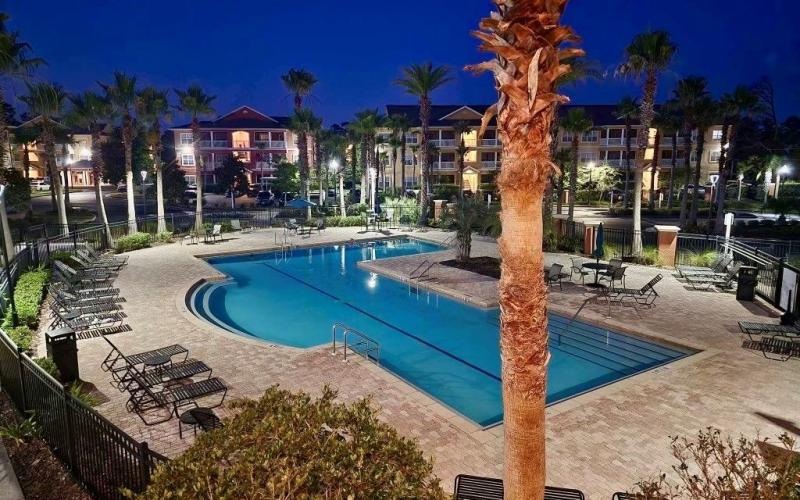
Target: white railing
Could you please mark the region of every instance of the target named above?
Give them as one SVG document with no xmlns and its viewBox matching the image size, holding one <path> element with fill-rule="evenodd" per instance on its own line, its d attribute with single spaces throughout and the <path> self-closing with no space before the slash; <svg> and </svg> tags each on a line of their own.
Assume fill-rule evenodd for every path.
<svg viewBox="0 0 800 500">
<path fill-rule="evenodd" d="M 601 139 L 601 144 L 607 146 L 620 146 L 625 144 L 625 138 L 619 137 L 621 138 L 605 138 Z M 635 140 L 632 140 L 632 143 L 635 143 Z"/>
<path fill-rule="evenodd" d="M 286 141 L 270 141 L 269 144 L 269 148 L 274 149 L 285 149 L 286 147 Z"/>
<path fill-rule="evenodd" d="M 498 168 L 500 163 L 499 161 L 481 161 L 481 165 L 483 169 L 486 169 L 493 170 Z"/>
<path fill-rule="evenodd" d="M 204 148 L 211 147 L 212 145 L 212 141 L 208 140 L 203 140 L 199 141 L 199 147 Z M 191 146 L 192 142 L 191 141 L 188 143 L 181 143 L 182 146 Z"/>
<path fill-rule="evenodd" d="M 432 166 L 433 170 L 451 170 L 455 168 L 455 162 L 434 162 Z"/>
<path fill-rule="evenodd" d="M 432 145 L 436 146 L 437 147 L 454 147 L 456 142 L 455 139 L 434 139 L 430 141 Z"/>
<path fill-rule="evenodd" d="M 223 148 L 228 148 L 230 147 L 230 143 L 229 141 L 221 140 L 213 140 L 211 145 L 212 147 Z"/>
<path fill-rule="evenodd" d="M 600 160 L 600 164 L 601 163 L 605 165 L 616 167 L 620 167 L 624 166 L 625 162 L 625 160 L 621 159 L 606 159 L 604 160 Z M 631 163 L 633 166 L 634 162 L 632 159 Z"/>
<path fill-rule="evenodd" d="M 481 139 L 480 144 L 482 146 L 489 147 L 496 146 L 499 144 L 498 139 L 494 138 L 496 139 Z"/>
</svg>

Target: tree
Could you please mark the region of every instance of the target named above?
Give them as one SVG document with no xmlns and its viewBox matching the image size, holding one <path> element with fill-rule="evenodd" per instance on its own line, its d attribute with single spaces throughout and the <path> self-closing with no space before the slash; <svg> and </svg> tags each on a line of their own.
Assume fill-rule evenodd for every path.
<svg viewBox="0 0 800 500">
<path fill-rule="evenodd" d="M 286 88 L 293 95 L 294 105 L 294 115 L 292 120 L 293 124 L 292 128 L 298 137 L 297 141 L 299 152 L 298 160 L 301 179 L 301 194 L 303 198 L 308 199 L 308 188 L 310 167 L 309 162 L 309 150 L 308 135 L 314 125 L 316 118 L 309 110 L 303 110 L 303 99 L 309 95 L 318 81 L 312 73 L 306 70 L 293 68 L 280 77 Z"/>
<path fill-rule="evenodd" d="M 355 119 L 350 125 L 353 132 L 360 142 L 360 159 L 362 178 L 361 203 L 364 203 L 366 192 L 366 176 L 371 166 L 375 166 L 377 160 L 375 152 L 376 145 L 375 140 L 378 128 L 382 125 L 383 115 L 380 114 L 377 109 L 368 109 L 356 113 Z"/>
<path fill-rule="evenodd" d="M 246 165 L 239 159 L 229 154 L 223 161 L 222 165 L 213 171 L 217 180 L 217 184 L 224 193 L 231 192 L 232 208 L 235 208 L 235 195 L 236 191 L 245 192 L 249 187 Z"/>
<path fill-rule="evenodd" d="M 593 123 L 584 108 L 572 108 L 561 121 L 561 127 L 566 131 L 572 134 L 571 148 L 572 152 L 572 161 L 570 173 L 570 181 L 569 185 L 570 197 L 568 207 L 568 220 L 574 220 L 574 209 L 577 192 L 577 182 L 579 155 L 578 153 L 579 145 L 582 134 L 592 129 Z"/>
<path fill-rule="evenodd" d="M 91 137 L 91 162 L 95 196 L 96 210 L 106 231 L 106 238 L 109 245 L 113 245 L 113 239 L 105 207 L 102 191 L 103 157 L 101 150 L 102 136 L 112 115 L 112 107 L 110 102 L 103 96 L 91 91 L 87 91 L 81 94 L 71 96 L 72 108 L 67 116 L 67 122 L 89 130 Z"/>
<path fill-rule="evenodd" d="M 22 101 L 26 103 L 30 112 L 41 117 L 41 137 L 44 147 L 47 166 L 57 203 L 58 220 L 64 234 L 68 234 L 69 230 L 65 202 L 62 189 L 61 180 L 56 168 L 55 138 L 57 125 L 56 119 L 63 111 L 67 96 L 61 86 L 49 83 L 26 83 L 27 95 L 21 97 Z"/>
<path fill-rule="evenodd" d="M 671 137 L 671 160 L 670 177 L 668 187 L 668 194 L 667 209 L 671 210 L 673 205 L 674 197 L 674 182 L 677 171 L 678 141 L 683 121 L 683 117 L 677 104 L 673 99 L 664 105 L 660 114 L 658 122 L 662 132 L 663 136 Z M 653 208 L 653 201 L 651 195 L 651 211 Z M 687 157 L 684 162 L 689 162 Z"/>
<path fill-rule="evenodd" d="M 405 161 L 407 144 L 406 139 L 407 134 L 410 128 L 410 123 L 408 117 L 403 114 L 396 114 L 390 117 L 393 128 L 398 131 L 400 142 L 401 179 L 401 193 L 405 194 L 406 165 Z"/>
<path fill-rule="evenodd" d="M 22 155 L 23 173 L 25 178 L 29 180 L 31 167 L 30 160 L 30 145 L 39 139 L 41 131 L 39 127 L 29 125 L 27 126 L 20 126 L 13 129 L 13 133 L 11 137 L 11 142 L 22 150 Z"/>
<path fill-rule="evenodd" d="M 470 132 L 471 128 L 468 122 L 464 121 L 457 121 L 453 127 L 456 140 L 456 147 L 455 151 L 456 169 L 458 173 L 458 180 L 456 184 L 459 186 L 459 199 L 463 199 L 463 193 L 464 189 L 463 182 L 463 177 L 465 166 L 465 157 L 468 151 L 463 136 Z"/>
<path fill-rule="evenodd" d="M 296 163 L 284 162 L 279 163 L 276 167 L 276 179 L 273 184 L 277 190 L 283 193 L 292 192 L 298 192 L 300 187 L 299 173 L 299 169 Z"/>
<path fill-rule="evenodd" d="M 688 220 L 689 227 L 697 227 L 697 222 L 700 198 L 699 189 L 701 183 L 700 179 L 702 170 L 702 159 L 704 154 L 705 140 L 705 133 L 708 127 L 712 125 L 716 120 L 717 112 L 717 103 L 709 97 L 699 101 L 694 111 L 695 115 L 694 117 L 697 130 L 697 137 L 694 176 L 694 186 Z"/>
<path fill-rule="evenodd" d="M 724 233 L 724 208 L 727 182 L 732 176 L 738 126 L 743 116 L 751 115 L 766 110 L 759 98 L 758 94 L 751 88 L 740 85 L 731 93 L 723 95 L 720 100 L 721 113 L 723 118 L 723 125 L 721 141 L 722 146 L 718 163 L 719 169 L 718 189 L 716 195 L 716 200 L 712 200 L 712 203 L 716 202 L 716 216 L 714 228 L 715 233 L 720 234 Z"/>
<path fill-rule="evenodd" d="M 635 162 L 634 179 L 633 235 L 632 250 L 633 255 L 639 257 L 642 252 L 641 218 L 642 184 L 643 173 L 648 161 L 643 155 L 648 146 L 649 133 L 655 114 L 654 107 L 659 75 L 671 64 L 677 48 L 671 40 L 668 33 L 664 31 L 649 31 L 635 36 L 630 45 L 626 48 L 624 60 L 618 68 L 618 74 L 638 78 L 642 77 L 644 81 L 643 90 L 639 111 L 639 120 L 642 127 L 637 138 L 638 148 L 642 157 Z"/>
<path fill-rule="evenodd" d="M 480 22 L 481 30 L 474 33 L 482 42 L 481 49 L 495 54 L 495 59 L 470 67 L 474 71 L 493 71 L 500 97 L 498 102 L 489 108 L 482 122 L 481 133 L 493 115 L 497 113 L 497 130 L 502 146 L 503 165 L 498 178 L 498 186 L 501 194 L 502 236 L 498 242 L 502 262 L 499 289 L 501 317 L 501 346 L 504 418 L 504 486 L 507 499 L 541 499 L 544 495 L 545 471 L 545 449 L 544 414 L 546 390 L 546 368 L 549 357 L 547 343 L 547 292 L 543 279 L 543 251 L 542 200 L 553 166 L 549 145 L 555 103 L 568 100 L 555 92 L 555 81 L 571 69 L 563 62 L 566 58 L 583 56 L 582 49 L 559 47 L 565 42 L 577 42 L 574 31 L 560 23 L 567 0 L 534 0 L 518 3 L 494 0 L 498 10 Z"/>
<path fill-rule="evenodd" d="M 556 198 L 556 214 L 562 214 L 563 210 L 563 195 L 565 188 L 565 180 L 567 169 L 571 166 L 573 154 L 571 149 L 561 149 L 556 151 L 556 152 L 552 159 L 557 168 L 551 176 L 552 180 L 555 184 Z"/>
<path fill-rule="evenodd" d="M 477 231 L 483 234 L 489 232 L 496 236 L 499 232 L 499 219 L 496 209 L 491 209 L 479 197 L 471 196 L 462 196 L 452 209 L 448 209 L 444 215 L 444 223 L 454 227 L 456 231 L 456 260 L 463 262 L 469 261 L 471 252 L 472 232 Z"/>
<path fill-rule="evenodd" d="M 102 157 L 102 176 L 105 181 L 111 184 L 117 184 L 125 179 L 123 135 L 121 127 L 112 127 L 105 140 L 100 143 L 100 153 Z M 148 147 L 144 139 L 145 133 L 141 126 L 137 125 L 138 130 L 134 134 L 132 149 L 132 169 L 135 177 L 141 169 L 146 169 L 152 162 Z"/>
<path fill-rule="evenodd" d="M 310 193 L 310 170 L 309 153 L 307 140 L 314 135 L 321 126 L 321 119 L 316 116 L 310 109 L 304 108 L 298 108 L 291 118 L 290 127 L 294 133 L 298 136 L 298 142 L 299 154 L 298 159 L 301 183 L 300 187 L 301 197 L 308 200 Z M 310 205 L 308 211 L 310 215 Z"/>
<path fill-rule="evenodd" d="M 682 127 L 686 154 L 686 170 L 683 189 L 681 196 L 681 210 L 679 220 L 679 225 L 684 228 L 688 215 L 688 188 L 691 176 L 691 153 L 693 149 L 693 136 L 698 127 L 698 120 L 703 113 L 705 105 L 710 98 L 707 88 L 707 82 L 705 78 L 696 76 L 689 76 L 678 81 L 673 92 L 673 100 L 683 117 Z M 696 158 L 699 162 L 700 157 L 699 152 Z M 698 137 L 702 135 L 698 131 Z"/>
<path fill-rule="evenodd" d="M 29 57 L 30 48 L 29 44 L 21 40 L 18 33 L 8 31 L 6 24 L 10 18 L 7 14 L 0 12 L 0 77 L 7 79 L 21 79 L 26 80 L 35 69 L 45 63 L 43 59 Z M 4 111 L 0 116 L 0 167 L 9 168 L 5 165 L 6 155 L 5 147 L 8 142 L 7 132 L 8 118 Z M 0 108 L 5 109 L 6 105 L 3 88 L 0 84 Z"/>
<path fill-rule="evenodd" d="M 403 69 L 403 76 L 394 82 L 403 88 L 406 92 L 419 98 L 419 116 L 421 124 L 421 138 L 420 145 L 422 160 L 422 178 L 420 199 L 421 205 L 419 224 L 426 225 L 429 211 L 430 179 L 430 173 L 431 167 L 429 159 L 428 136 L 431 108 L 432 104 L 430 94 L 452 79 L 449 75 L 449 69 L 445 66 L 435 66 L 430 62 L 422 64 L 415 64 Z"/>
<path fill-rule="evenodd" d="M 166 226 L 164 200 L 164 183 L 161 156 L 163 148 L 161 140 L 162 135 L 160 125 L 162 120 L 169 118 L 168 91 L 158 89 L 154 87 L 146 87 L 140 91 L 137 97 L 137 115 L 142 123 L 146 127 L 145 134 L 146 142 L 151 153 L 153 170 L 156 177 L 157 223 L 157 231 L 161 233 L 167 230 Z"/>
<path fill-rule="evenodd" d="M 200 128 L 200 117 L 213 114 L 214 110 L 212 104 L 216 97 L 206 94 L 199 85 L 190 85 L 185 91 L 175 90 L 179 103 L 176 109 L 190 117 L 192 134 L 193 150 L 195 159 L 197 195 L 195 213 L 195 227 L 199 232 L 203 227 L 203 206 L 204 160 L 199 150 L 199 144 L 202 139 Z"/>
<path fill-rule="evenodd" d="M 133 141 L 137 130 L 134 117 L 136 101 L 136 77 L 130 76 L 120 72 L 114 72 L 114 83 L 108 85 L 100 83 L 113 107 L 116 115 L 120 117 L 124 150 L 125 173 L 128 213 L 128 223 L 129 233 L 137 233 L 137 225 L 135 207 L 134 187 L 133 166 Z"/>
<path fill-rule="evenodd" d="M 618 120 L 624 120 L 625 128 L 625 146 L 626 150 L 624 182 L 623 193 L 623 208 L 627 208 L 629 200 L 630 180 L 632 152 L 632 148 L 631 141 L 633 121 L 637 119 L 639 110 L 639 105 L 636 99 L 628 96 L 626 96 L 618 103 L 615 111 L 615 115 Z"/>
</svg>

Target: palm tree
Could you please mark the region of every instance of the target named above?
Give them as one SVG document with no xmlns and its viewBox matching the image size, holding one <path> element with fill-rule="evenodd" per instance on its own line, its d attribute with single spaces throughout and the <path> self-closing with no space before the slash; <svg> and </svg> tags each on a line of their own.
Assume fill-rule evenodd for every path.
<svg viewBox="0 0 800 500">
<path fill-rule="evenodd" d="M 318 80 L 311 72 L 303 69 L 296 69 L 292 68 L 285 74 L 281 76 L 282 81 L 287 89 L 293 96 L 295 117 L 302 110 L 304 98 L 310 95 Z M 308 193 L 309 156 L 308 151 L 309 145 L 307 131 L 308 126 L 312 125 L 313 120 L 309 121 L 304 119 L 311 117 L 307 116 L 301 116 L 298 125 L 305 120 L 307 127 L 302 126 L 296 131 L 299 154 L 298 160 L 301 179 L 301 188 L 303 197 L 307 199 Z"/>
<path fill-rule="evenodd" d="M 364 203 L 366 194 L 366 177 L 368 173 L 368 169 L 375 166 L 377 159 L 375 152 L 375 139 L 378 129 L 381 125 L 383 117 L 376 109 L 367 109 L 357 113 L 354 121 L 350 124 L 354 132 L 358 137 L 360 141 L 362 176 L 361 203 Z"/>
<path fill-rule="evenodd" d="M 38 140 L 41 132 L 37 127 L 28 125 L 30 126 L 21 126 L 14 128 L 11 140 L 12 143 L 22 149 L 22 161 L 24 172 L 25 179 L 30 179 L 30 145 Z"/>
<path fill-rule="evenodd" d="M 55 137 L 57 125 L 56 118 L 62 114 L 67 96 L 61 86 L 49 83 L 26 83 L 28 93 L 20 99 L 26 103 L 30 112 L 41 117 L 41 139 L 44 146 L 47 165 L 57 202 L 57 213 L 59 222 L 64 235 L 69 232 L 67 215 L 60 177 L 56 167 Z"/>
<path fill-rule="evenodd" d="M 407 134 L 410 128 L 410 122 L 407 116 L 403 114 L 395 114 L 389 118 L 391 119 L 392 127 L 398 131 L 400 142 L 400 155 L 399 153 L 401 164 L 401 192 L 404 196 L 405 190 L 406 166 L 405 161 L 407 144 L 406 139 Z"/>
<path fill-rule="evenodd" d="M 202 139 L 200 128 L 200 117 L 213 114 L 214 110 L 212 104 L 216 97 L 206 94 L 199 85 L 191 85 L 184 91 L 175 89 L 179 102 L 175 109 L 191 117 L 193 151 L 195 157 L 197 194 L 195 214 L 195 226 L 198 231 L 203 228 L 203 206 L 204 160 L 199 151 L 199 144 Z"/>
<path fill-rule="evenodd" d="M 574 216 L 574 209 L 577 190 L 577 180 L 579 155 L 578 153 L 579 145 L 582 134 L 592 129 L 593 123 L 584 108 L 572 108 L 568 112 L 561 121 L 560 127 L 572 134 L 571 149 L 572 152 L 569 188 L 570 194 L 568 208 L 568 220 L 573 220 Z"/>
<path fill-rule="evenodd" d="M 693 149 L 693 136 L 698 127 L 698 116 L 707 100 L 710 99 L 706 78 L 695 76 L 689 76 L 678 81 L 673 92 L 673 101 L 683 117 L 682 127 L 683 131 L 686 162 L 686 166 L 683 190 L 681 194 L 681 208 L 679 220 L 679 226 L 685 227 L 689 209 L 688 187 L 691 179 L 691 153 Z"/>
<path fill-rule="evenodd" d="M 640 103 L 639 118 L 642 127 L 638 136 L 638 148 L 642 157 L 637 159 L 634 174 L 634 199 L 633 216 L 634 234 L 632 248 L 633 255 L 639 257 L 642 251 L 641 218 L 642 177 L 647 161 L 643 154 L 648 146 L 649 131 L 655 115 L 654 107 L 659 75 L 670 65 L 677 50 L 675 44 L 671 41 L 668 33 L 664 31 L 649 31 L 635 36 L 630 45 L 626 48 L 624 61 L 618 68 L 618 74 L 644 78 L 644 82 L 642 98 Z"/>
<path fill-rule="evenodd" d="M 565 179 L 567 168 L 571 167 L 572 159 L 572 151 L 569 149 L 559 149 L 552 158 L 554 163 L 557 167 L 557 169 L 551 177 L 555 185 L 554 187 L 556 192 L 556 214 L 562 214 L 563 210 L 563 196 L 565 185 Z"/>
<path fill-rule="evenodd" d="M 727 182 L 733 173 L 733 160 L 735 156 L 736 135 L 738 126 L 742 117 L 759 113 L 765 110 L 761 100 L 756 92 L 750 87 L 739 85 L 731 94 L 725 94 L 721 97 L 720 102 L 723 118 L 723 125 L 721 141 L 722 146 L 719 159 L 719 174 L 717 195 L 716 200 L 716 217 L 714 229 L 715 233 L 720 234 L 724 232 L 724 212 L 726 189 Z"/>
<path fill-rule="evenodd" d="M 631 164 L 632 148 L 631 141 L 633 121 L 638 117 L 639 105 L 636 99 L 628 96 L 626 96 L 618 103 L 615 111 L 615 115 L 618 120 L 624 120 L 625 128 L 626 151 L 625 168 L 623 195 L 623 209 L 628 207 L 630 182 Z"/>
<path fill-rule="evenodd" d="M 401 139 L 396 129 L 395 128 L 388 142 L 390 153 L 390 164 L 392 167 L 392 189 L 395 190 L 396 188 L 396 171 L 395 171 L 397 160 L 399 156 L 398 150 L 399 151 L 403 144 Z"/>
<path fill-rule="evenodd" d="M 421 205 L 419 224 L 427 225 L 430 183 L 430 167 L 428 143 L 428 134 L 431 108 L 432 104 L 430 94 L 452 79 L 449 75 L 449 69 L 445 66 L 434 66 L 429 62 L 422 64 L 414 64 L 403 69 L 403 76 L 395 81 L 396 84 L 405 89 L 407 93 L 417 96 L 419 100 L 419 116 L 421 124 L 421 135 L 420 148 L 422 152 L 422 177 L 420 201 Z"/>
<path fill-rule="evenodd" d="M 6 25 L 9 19 L 8 14 L 0 12 L 0 76 L 6 79 L 13 78 L 19 78 L 26 80 L 35 69 L 45 63 L 43 59 L 29 57 L 30 45 L 21 40 L 18 33 L 8 31 Z M 6 117 L 5 113 L 0 113 L 0 160 L 0 167 L 5 168 L 6 154 L 5 147 L 8 142 Z M 4 109 L 6 104 L 2 85 L 0 85 L 0 109 Z"/>
<path fill-rule="evenodd" d="M 136 77 L 127 75 L 121 72 L 114 72 L 114 83 L 108 85 L 100 83 L 113 107 L 115 114 L 121 118 L 122 134 L 125 162 L 128 222 L 129 233 L 137 232 L 137 224 L 135 208 L 133 165 L 133 143 L 137 129 L 134 116 L 136 100 Z"/>
<path fill-rule="evenodd" d="M 91 135 L 91 161 L 96 204 L 96 208 L 106 232 L 106 241 L 109 246 L 113 245 L 113 237 L 111 232 L 102 194 L 102 176 L 104 165 L 101 149 L 102 136 L 112 116 L 112 107 L 110 102 L 103 96 L 91 91 L 69 97 L 73 107 L 67 117 L 67 121 L 83 128 L 88 129 Z"/>
<path fill-rule="evenodd" d="M 465 166 L 465 157 L 468 151 L 467 147 L 464 140 L 464 135 L 470 132 L 471 128 L 468 122 L 464 121 L 458 121 L 453 126 L 456 142 L 455 157 L 456 163 L 456 167 L 458 174 L 459 198 L 463 198 L 464 185 L 463 184 L 463 177 Z"/>
<path fill-rule="evenodd" d="M 545 471 L 545 445 L 544 418 L 547 364 L 549 357 L 547 343 L 547 292 L 542 278 L 543 260 L 542 200 L 553 164 L 550 156 L 551 124 L 555 118 L 554 103 L 567 101 L 555 92 L 555 80 L 570 70 L 562 61 L 567 58 L 584 54 L 578 48 L 560 48 L 561 43 L 578 41 L 573 30 L 559 23 L 567 0 L 533 0 L 511 3 L 504 0 L 494 0 L 498 11 L 482 20 L 476 36 L 483 42 L 481 48 L 496 55 L 496 59 L 470 67 L 473 71 L 493 71 L 500 96 L 499 101 L 488 109 L 480 132 L 496 112 L 498 136 L 502 145 L 503 166 L 498 177 L 502 209 L 502 236 L 498 242 L 502 262 L 499 289 L 501 317 L 501 339 L 504 423 L 504 486 L 506 499 L 541 499 L 544 495 Z"/>
<path fill-rule="evenodd" d="M 299 162 L 299 172 L 301 180 L 301 198 L 308 199 L 310 188 L 310 170 L 308 140 L 321 125 L 321 121 L 310 109 L 304 108 L 299 108 L 292 116 L 290 122 L 290 129 L 298 136 Z"/>
<path fill-rule="evenodd" d="M 163 173 L 161 162 L 162 147 L 161 138 L 161 120 L 169 117 L 170 106 L 168 100 L 168 91 L 158 89 L 154 87 L 146 87 L 139 92 L 136 105 L 137 109 L 137 115 L 145 128 L 146 141 L 152 155 L 153 161 L 153 169 L 156 177 L 157 209 L 157 231 L 161 233 L 167 230 L 166 226 L 164 202 Z"/>
<path fill-rule="evenodd" d="M 668 101 L 662 108 L 658 118 L 658 126 L 663 137 L 671 137 L 671 161 L 670 178 L 668 188 L 668 194 L 667 209 L 670 211 L 673 205 L 674 189 L 674 181 L 677 169 L 678 138 L 682 125 L 682 117 L 677 105 L 674 101 Z M 653 210 L 654 206 L 654 200 L 651 194 L 650 209 Z M 651 192 L 653 188 L 651 183 Z"/>
<path fill-rule="evenodd" d="M 702 159 L 704 154 L 705 138 L 705 132 L 716 120 L 718 112 L 718 104 L 711 97 L 707 97 L 698 102 L 694 110 L 694 121 L 697 131 L 696 156 L 693 182 L 694 186 L 688 219 L 688 223 L 690 227 L 696 227 L 698 215 L 700 197 L 699 192 L 700 180 L 702 169 Z"/>
</svg>

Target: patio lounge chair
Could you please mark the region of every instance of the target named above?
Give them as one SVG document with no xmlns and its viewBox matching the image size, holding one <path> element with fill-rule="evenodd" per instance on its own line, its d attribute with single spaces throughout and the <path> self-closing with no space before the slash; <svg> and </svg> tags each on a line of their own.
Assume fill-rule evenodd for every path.
<svg viewBox="0 0 800 500">
<path fill-rule="evenodd" d="M 800 319 L 794 321 L 792 325 L 787 325 L 771 323 L 765 323 L 745 321 L 739 321 L 738 323 L 742 332 L 749 336 L 778 336 L 786 335 L 791 336 L 793 335 L 800 336 Z M 751 341 L 755 339 L 751 337 Z"/>
<path fill-rule="evenodd" d="M 655 285 L 663 279 L 662 274 L 658 274 L 642 287 L 638 289 L 620 288 L 622 289 L 610 288 L 605 291 L 606 296 L 611 303 L 615 302 L 623 305 L 627 302 L 634 306 L 641 305 L 649 307 L 653 306 L 658 294 L 655 289 Z"/>
<path fill-rule="evenodd" d="M 113 297 L 118 297 L 119 293 L 119 289 L 110 286 L 104 283 L 94 285 L 90 283 L 85 283 L 77 280 L 77 278 L 66 276 L 55 267 L 53 270 L 53 277 L 70 292 L 82 298 Z"/>
<path fill-rule="evenodd" d="M 726 273 L 722 273 L 703 275 L 686 275 L 687 282 L 695 289 L 703 289 L 708 290 L 712 286 L 720 288 L 728 289 L 732 287 L 732 283 L 735 279 L 742 264 L 736 263 L 728 269 Z"/>
<path fill-rule="evenodd" d="M 709 266 L 675 266 L 675 268 L 681 276 L 685 276 L 687 274 L 700 274 L 704 273 L 711 274 L 724 272 L 733 261 L 733 257 L 728 254 L 719 254 L 712 264 Z"/>
<path fill-rule="evenodd" d="M 148 359 L 157 356 L 165 356 L 171 358 L 182 355 L 184 361 L 188 359 L 188 350 L 179 344 L 171 345 L 130 355 L 124 356 L 127 363 L 136 366 L 143 363 Z M 104 336 L 105 341 L 110 345 L 112 349 L 106 357 L 101 363 L 101 369 L 104 371 L 114 370 L 117 362 L 123 359 L 123 355 L 113 343 L 112 343 Z"/>
<path fill-rule="evenodd" d="M 63 311 L 56 307 L 51 307 L 51 311 L 55 314 L 52 326 L 64 325 L 78 332 L 93 330 L 110 327 L 117 327 L 121 325 L 126 315 L 121 312 L 93 313 L 84 313 L 79 310 L 71 310 Z"/>
<path fill-rule="evenodd" d="M 101 254 L 95 251 L 90 245 L 85 245 L 81 250 L 83 251 L 95 261 L 112 262 L 118 262 L 124 264 L 128 262 L 128 256 L 123 256 L 111 254 Z"/>
<path fill-rule="evenodd" d="M 563 266 L 562 264 L 554 263 L 547 271 L 546 269 L 544 277 L 547 285 L 558 284 L 560 289 L 563 290 L 562 281 L 563 278 L 567 278 L 571 275 L 562 272 Z"/>
<path fill-rule="evenodd" d="M 51 289 L 51 298 L 52 296 L 51 308 L 55 307 L 62 311 L 74 311 L 86 315 L 113 313 L 121 311 L 121 306 L 115 302 L 100 302 L 73 300 L 73 296 L 60 291 Z"/>
<path fill-rule="evenodd" d="M 215 404 L 206 407 L 213 408 L 220 406 L 224 402 L 228 389 L 223 380 L 217 377 L 212 377 L 194 382 L 166 387 L 159 391 L 147 385 L 139 369 L 133 368 L 131 372 L 131 385 L 128 390 L 130 396 L 126 405 L 130 412 L 135 412 L 146 425 L 152 425 L 170 420 L 173 415 L 179 416 L 179 407 L 186 402 L 195 402 L 200 399 L 221 394 L 220 400 Z M 143 414 L 149 410 L 158 408 L 169 409 L 168 417 L 148 423 Z"/>
<path fill-rule="evenodd" d="M 113 273 L 102 271 L 78 271 L 61 261 L 55 261 L 53 264 L 53 268 L 59 271 L 60 274 L 73 282 L 77 283 L 90 284 L 94 286 L 98 284 L 107 284 L 112 282 L 116 275 Z"/>
<path fill-rule="evenodd" d="M 293 232 L 297 233 L 297 232 L 300 227 L 297 223 L 296 219 L 292 218 L 285 222 L 285 230 L 289 232 Z"/>
<path fill-rule="evenodd" d="M 82 266 L 82 269 L 90 269 L 103 271 L 106 270 L 113 272 L 117 272 L 123 268 L 127 263 L 124 261 L 104 260 L 100 260 L 92 258 L 85 249 L 78 248 L 72 258 Z"/>
<path fill-rule="evenodd" d="M 244 234 L 252 232 L 252 228 L 243 226 L 239 219 L 232 219 L 230 222 L 231 226 L 234 231 L 237 231 Z"/>
<path fill-rule="evenodd" d="M 212 242 L 215 242 L 218 237 L 220 241 L 224 241 L 222 234 L 222 225 L 220 224 L 216 224 L 212 226 L 212 231 L 210 234 L 211 239 L 212 237 Z"/>
<path fill-rule="evenodd" d="M 194 359 L 187 359 L 179 362 L 169 364 L 163 368 L 154 370 L 140 372 L 142 381 L 152 387 L 162 384 L 170 383 L 205 374 L 206 378 L 210 378 L 213 370 L 202 361 Z M 132 383 L 130 366 L 126 366 L 111 371 L 113 377 L 117 383 L 117 388 L 122 392 L 128 389 Z"/>
<path fill-rule="evenodd" d="M 455 500 L 502 500 L 504 492 L 503 487 L 503 483 L 501 479 L 491 478 L 460 474 L 455 478 L 454 497 Z M 584 500 L 584 494 L 578 490 L 545 486 L 544 500 Z"/>
</svg>

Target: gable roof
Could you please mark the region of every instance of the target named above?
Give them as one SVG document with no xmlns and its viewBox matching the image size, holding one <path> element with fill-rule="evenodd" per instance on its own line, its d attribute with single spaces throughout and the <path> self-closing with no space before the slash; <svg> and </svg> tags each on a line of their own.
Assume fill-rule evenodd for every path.
<svg viewBox="0 0 800 500">
<path fill-rule="evenodd" d="M 199 122 L 201 129 L 262 129 L 289 128 L 290 117 L 281 116 L 269 116 L 249 106 L 245 105 L 235 109 L 213 120 L 202 120 Z M 171 129 L 189 129 L 192 125 L 188 123 Z"/>
</svg>

